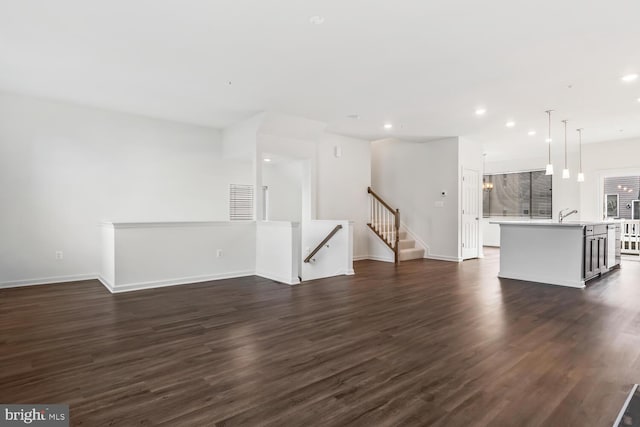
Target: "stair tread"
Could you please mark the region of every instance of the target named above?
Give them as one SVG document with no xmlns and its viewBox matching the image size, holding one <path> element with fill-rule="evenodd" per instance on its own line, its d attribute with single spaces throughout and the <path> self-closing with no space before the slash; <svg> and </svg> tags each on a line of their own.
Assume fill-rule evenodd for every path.
<svg viewBox="0 0 640 427">
<path fill-rule="evenodd" d="M 415 259 L 419 259 L 424 257 L 425 252 L 423 248 L 408 248 L 406 249 L 400 249 L 399 252 L 399 258 L 401 261 L 405 261 Z"/>
<path fill-rule="evenodd" d="M 424 249 L 420 248 L 419 248 L 413 247 L 415 248 L 410 248 L 400 249 L 400 251 L 405 252 L 413 252 L 424 251 Z"/>
<path fill-rule="evenodd" d="M 415 240 L 411 239 L 400 239 L 398 245 L 401 251 L 402 250 L 407 249 L 411 249 L 415 248 Z"/>
</svg>

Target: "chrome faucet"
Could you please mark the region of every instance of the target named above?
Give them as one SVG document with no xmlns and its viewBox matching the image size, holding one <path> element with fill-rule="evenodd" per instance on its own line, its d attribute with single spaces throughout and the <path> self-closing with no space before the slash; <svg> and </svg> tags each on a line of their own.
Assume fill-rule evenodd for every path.
<svg viewBox="0 0 640 427">
<path fill-rule="evenodd" d="M 565 214 L 564 212 L 568 210 L 568 208 L 566 209 L 564 209 L 559 212 L 559 223 L 562 223 L 565 218 L 573 214 L 578 213 L 577 209 L 576 211 L 575 209 Z"/>
</svg>

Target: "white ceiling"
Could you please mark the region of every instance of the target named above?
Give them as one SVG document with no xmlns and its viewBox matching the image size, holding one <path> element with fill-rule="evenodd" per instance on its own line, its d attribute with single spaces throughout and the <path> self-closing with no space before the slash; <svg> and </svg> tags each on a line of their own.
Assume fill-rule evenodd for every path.
<svg viewBox="0 0 640 427">
<path fill-rule="evenodd" d="M 222 128 L 261 110 L 272 110 L 327 122 L 331 131 L 369 138 L 395 136 L 418 140 L 458 134 L 483 142 L 490 157 L 544 155 L 545 109 L 554 108 L 555 140 L 561 138 L 559 119 L 570 119 L 570 129 L 585 127 L 584 142 L 640 136 L 640 80 L 624 85 L 619 78 L 626 73 L 640 72 L 640 2 L 636 0 L 495 0 L 491 1 L 415 0 L 387 1 L 369 0 L 115 0 L 103 1 L 81 0 L 0 0 L 0 89 L 55 98 L 163 118 Z M 308 19 L 316 14 L 325 18 L 323 25 L 311 25 Z M 473 115 L 477 105 L 489 110 L 483 118 Z M 509 118 L 517 122 L 512 130 L 503 126 Z M 381 127 L 387 120 L 395 125 L 389 132 Z M 539 131 L 535 138 L 526 136 L 530 127 Z M 345 117 L 357 113 L 359 120 Z"/>
</svg>

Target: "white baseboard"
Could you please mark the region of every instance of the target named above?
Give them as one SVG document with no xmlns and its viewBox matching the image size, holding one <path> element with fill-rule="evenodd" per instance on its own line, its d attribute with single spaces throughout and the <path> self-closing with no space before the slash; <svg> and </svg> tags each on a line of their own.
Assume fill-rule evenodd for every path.
<svg viewBox="0 0 640 427">
<path fill-rule="evenodd" d="M 461 262 L 464 260 L 463 259 L 459 257 L 455 257 L 439 255 L 432 254 L 428 254 L 423 257 L 426 259 L 430 259 L 443 261 L 456 262 Z"/>
<path fill-rule="evenodd" d="M 29 286 L 64 283 L 98 279 L 99 274 L 92 274 L 71 275 L 65 276 L 58 276 L 43 278 L 14 281 L 0 282 L 0 289 L 5 288 L 9 288 Z"/>
<path fill-rule="evenodd" d="M 264 278 L 288 285 L 295 285 L 300 284 L 300 279 L 297 277 L 292 277 L 287 279 L 286 277 L 278 276 L 278 275 L 267 272 L 256 272 L 255 275 Z"/>
<path fill-rule="evenodd" d="M 353 257 L 353 261 L 358 261 L 370 259 L 371 258 L 367 255 L 358 255 L 360 256 L 355 256 Z"/>
<path fill-rule="evenodd" d="M 501 271 L 497 274 L 499 278 L 512 279 L 524 281 L 535 282 L 539 283 L 552 285 L 569 287 L 576 288 L 585 288 L 585 282 L 581 280 L 565 280 L 563 279 L 559 280 L 555 278 L 551 278 L 543 276 L 521 274 L 513 272 L 507 272 Z"/>
<path fill-rule="evenodd" d="M 113 286 L 113 285 L 110 281 L 103 277 L 104 276 L 99 275 L 98 278 L 99 281 L 106 287 L 109 292 L 114 293 Z"/>
<path fill-rule="evenodd" d="M 134 283 L 122 285 L 113 286 L 103 283 L 112 293 L 117 293 L 164 287 L 180 285 L 192 284 L 210 281 L 242 277 L 251 276 L 255 275 L 255 271 L 251 270 L 252 271 L 243 271 L 201 276 L 195 276 L 165 280 L 154 281 Z"/>
<path fill-rule="evenodd" d="M 392 257 L 384 256 L 369 255 L 366 259 L 370 260 L 388 262 L 392 263 L 394 262 L 394 258 Z"/>
</svg>

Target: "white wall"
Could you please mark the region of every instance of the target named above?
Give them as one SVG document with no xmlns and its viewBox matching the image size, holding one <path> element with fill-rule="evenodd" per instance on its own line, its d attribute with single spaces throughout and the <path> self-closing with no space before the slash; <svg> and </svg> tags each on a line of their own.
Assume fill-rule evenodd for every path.
<svg viewBox="0 0 640 427">
<path fill-rule="evenodd" d="M 226 128 L 222 132 L 222 151 L 225 158 L 249 160 L 255 158 L 256 148 L 256 139 L 258 130 L 264 119 L 266 113 L 259 113 L 251 117 Z"/>
<path fill-rule="evenodd" d="M 269 163 L 264 163 L 262 167 L 262 185 L 268 187 L 268 196 L 269 200 L 268 209 L 268 221 L 287 221 L 300 222 L 302 217 L 302 196 L 303 172 L 304 166 L 302 161 L 298 161 L 279 158 L 275 158 Z"/>
<path fill-rule="evenodd" d="M 225 278 L 253 275 L 255 271 L 256 237 L 256 222 L 222 222 L 127 223 L 104 224 L 102 228 L 114 230 L 111 234 L 105 232 L 103 242 L 105 254 L 113 247 L 115 274 L 113 281 L 109 280 L 109 270 L 101 272 L 101 279 L 112 292 L 128 291 L 163 286 L 194 283 Z M 112 235 L 114 241 L 108 241 Z"/>
<path fill-rule="evenodd" d="M 354 255 L 356 259 L 365 258 L 371 253 L 370 248 L 367 223 L 369 219 L 369 203 L 367 189 L 371 184 L 371 143 L 368 141 L 325 133 L 320 136 L 317 146 L 317 162 L 318 166 L 316 203 L 317 209 L 316 215 L 318 219 L 329 220 L 338 220 L 347 219 L 353 221 L 354 233 Z M 337 146 L 341 151 L 340 157 L 336 157 L 335 152 Z"/>
<path fill-rule="evenodd" d="M 580 210 L 583 214 L 583 219 L 596 220 L 602 220 L 603 204 L 603 177 L 610 176 L 640 175 L 640 138 L 587 144 L 583 145 L 583 170 L 585 174 L 585 180 L 580 186 Z"/>
<path fill-rule="evenodd" d="M 221 136 L 218 130 L 22 96 L 0 93 L 0 198 L 3 202 L 0 218 L 0 285 L 70 279 L 97 274 L 101 267 L 100 241 L 101 237 L 100 224 L 104 221 L 207 221 L 228 219 L 228 187 L 230 183 L 253 184 L 252 162 L 223 159 Z M 65 259 L 55 260 L 55 251 L 63 251 Z"/>
<path fill-rule="evenodd" d="M 301 232 L 299 223 L 283 221 L 258 221 L 256 233 L 256 275 L 280 282 L 292 285 L 300 283 L 301 267 Z"/>
<path fill-rule="evenodd" d="M 286 136 L 270 134 L 263 134 L 259 132 L 257 139 L 256 170 L 256 188 L 261 189 L 264 184 L 262 181 L 264 176 L 263 169 L 270 166 L 262 160 L 265 158 L 280 159 L 285 159 L 288 161 L 298 161 L 304 164 L 303 168 L 302 187 L 302 205 L 301 216 L 303 221 L 307 221 L 315 217 L 315 199 L 311 197 L 316 191 L 316 143 L 312 140 L 305 140 L 293 139 Z M 258 191 L 256 199 L 256 206 L 262 206 L 262 192 Z M 259 220 L 263 219 L 259 210 L 256 218 Z"/>
<path fill-rule="evenodd" d="M 257 140 L 257 163 L 258 189 L 262 186 L 262 170 L 269 167 L 261 160 L 265 157 L 305 160 L 302 193 L 302 228 L 309 220 L 353 220 L 354 236 L 354 257 L 365 258 L 369 255 L 368 235 L 366 225 L 368 218 L 368 202 L 366 190 L 371 181 L 371 146 L 369 141 L 332 134 L 324 131 L 325 125 L 320 122 L 274 113 L 266 113 L 264 125 L 259 128 Z M 338 158 L 334 155 L 336 146 L 341 147 L 342 156 Z M 261 197 L 257 202 L 260 207 Z"/>
<path fill-rule="evenodd" d="M 321 220 L 314 220 L 309 222 L 302 229 L 302 257 L 306 258 L 315 248 L 337 225 L 343 226 L 327 243 L 328 247 L 324 246 L 319 250 L 310 262 L 301 264 L 302 280 L 310 280 L 347 274 L 347 275 L 354 274 L 353 265 L 353 242 L 354 234 L 353 222 L 347 221 Z"/>
<path fill-rule="evenodd" d="M 460 180 L 459 157 L 459 142 L 457 136 L 429 142 L 410 142 L 392 139 L 372 142 L 372 188 L 392 206 L 400 209 L 401 222 L 406 224 L 408 228 L 428 246 L 427 255 L 444 259 L 459 260 L 459 186 Z M 441 191 L 446 191 L 447 197 L 441 197 Z M 437 202 L 443 202 L 442 208 L 437 206 Z"/>
</svg>

